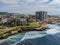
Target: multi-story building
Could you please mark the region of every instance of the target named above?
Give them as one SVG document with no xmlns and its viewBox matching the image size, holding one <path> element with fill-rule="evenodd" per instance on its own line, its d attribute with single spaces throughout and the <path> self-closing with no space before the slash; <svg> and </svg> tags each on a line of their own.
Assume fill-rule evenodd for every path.
<svg viewBox="0 0 60 45">
<path fill-rule="evenodd" d="M 36 12 L 36 16 L 37 22 L 38 20 L 41 21 L 46 21 L 47 17 L 47 12 L 45 11 L 38 11 Z"/>
</svg>

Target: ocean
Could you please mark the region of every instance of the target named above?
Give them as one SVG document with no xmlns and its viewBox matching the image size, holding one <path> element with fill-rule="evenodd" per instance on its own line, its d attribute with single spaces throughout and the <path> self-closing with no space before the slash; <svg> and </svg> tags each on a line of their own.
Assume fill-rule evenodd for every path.
<svg viewBox="0 0 60 45">
<path fill-rule="evenodd" d="M 48 29 L 45 30 L 47 31 L 35 31 L 23 32 L 19 34 L 12 36 L 11 36 L 6 39 L 0 40 L 0 45 L 60 45 L 60 23 L 55 23 L 57 24 L 49 24 L 47 25 Z"/>
</svg>

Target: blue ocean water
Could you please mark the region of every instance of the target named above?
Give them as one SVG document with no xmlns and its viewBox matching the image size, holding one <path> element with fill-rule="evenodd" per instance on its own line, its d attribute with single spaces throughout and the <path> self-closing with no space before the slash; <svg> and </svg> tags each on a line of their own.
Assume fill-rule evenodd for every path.
<svg viewBox="0 0 60 45">
<path fill-rule="evenodd" d="M 9 37 L 9 38 L 2 40 L 0 40 L 0 45 L 60 45 L 60 23 L 55 23 L 57 24 L 49 24 L 46 26 L 50 29 L 46 29 L 46 31 L 33 31 L 25 32 L 12 36 Z"/>
</svg>

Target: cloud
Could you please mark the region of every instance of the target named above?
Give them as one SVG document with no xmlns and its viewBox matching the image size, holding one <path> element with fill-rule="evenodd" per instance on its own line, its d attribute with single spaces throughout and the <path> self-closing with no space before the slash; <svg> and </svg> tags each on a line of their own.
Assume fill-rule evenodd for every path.
<svg viewBox="0 0 60 45">
<path fill-rule="evenodd" d="M 7 3 L 7 4 L 11 4 L 12 3 L 13 4 L 18 3 L 19 0 L 0 0 L 0 2 Z"/>
<path fill-rule="evenodd" d="M 55 5 L 57 4 L 58 6 L 60 4 L 60 0 L 55 0 L 50 3 L 50 4 Z"/>
<path fill-rule="evenodd" d="M 36 0 L 26 0 L 26 2 L 34 2 Z"/>
<path fill-rule="evenodd" d="M 52 2 L 54 0 L 49 0 L 44 3 L 44 4 L 48 4 Z"/>
<path fill-rule="evenodd" d="M 5 11 L 12 12 L 16 12 L 29 14 L 35 14 L 35 11 L 47 11 L 49 15 L 50 14 L 53 15 L 60 14 L 60 0 L 0 0 L 0 11 Z M 2 3 L 1 4 L 1 2 L 2 2 Z M 4 5 L 5 5 L 5 6 L 4 7 Z"/>
</svg>

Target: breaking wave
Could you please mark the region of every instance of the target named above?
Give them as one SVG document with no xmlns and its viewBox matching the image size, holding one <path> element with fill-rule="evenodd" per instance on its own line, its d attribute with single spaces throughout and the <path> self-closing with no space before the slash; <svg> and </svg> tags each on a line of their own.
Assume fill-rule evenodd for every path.
<svg viewBox="0 0 60 45">
<path fill-rule="evenodd" d="M 60 36 L 57 35 L 60 35 L 60 25 L 59 25 L 60 23 L 56 23 L 56 24 L 49 24 L 47 26 L 49 29 L 46 29 L 46 31 L 29 31 L 29 32 L 24 32 L 25 33 L 18 34 L 10 37 L 8 38 L 3 40 L 0 40 L 0 45 L 15 45 L 21 42 L 25 42 L 26 43 L 26 39 L 28 42 L 32 43 L 32 45 L 39 45 L 40 42 L 40 45 L 42 45 L 42 44 L 44 45 L 43 43 L 44 43 L 44 41 L 47 41 L 47 42 L 45 42 L 46 43 L 48 42 L 49 43 L 48 41 L 53 41 L 55 38 L 57 42 L 57 40 L 59 41 L 58 39 L 60 39 Z M 37 41 L 39 42 L 37 43 Z M 59 42 L 58 44 L 60 44 Z M 58 37 L 59 37 L 59 38 Z M 32 40 L 32 41 L 31 41 Z M 51 43 L 51 42 L 50 43 Z M 35 44 L 34 43 L 35 43 Z M 47 45 L 47 44 L 46 44 Z M 52 45 L 52 44 L 51 45 Z"/>
</svg>

